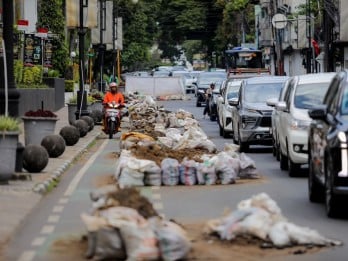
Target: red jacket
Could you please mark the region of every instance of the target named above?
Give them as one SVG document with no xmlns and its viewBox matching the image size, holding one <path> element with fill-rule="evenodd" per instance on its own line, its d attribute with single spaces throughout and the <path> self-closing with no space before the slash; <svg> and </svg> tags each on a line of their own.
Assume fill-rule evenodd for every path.
<svg viewBox="0 0 348 261">
<path fill-rule="evenodd" d="M 114 94 L 110 93 L 112 92 L 107 92 L 104 97 L 103 103 L 108 103 L 114 101 L 118 104 L 122 104 L 123 106 L 124 102 L 124 97 L 122 93 L 118 92 Z"/>
</svg>

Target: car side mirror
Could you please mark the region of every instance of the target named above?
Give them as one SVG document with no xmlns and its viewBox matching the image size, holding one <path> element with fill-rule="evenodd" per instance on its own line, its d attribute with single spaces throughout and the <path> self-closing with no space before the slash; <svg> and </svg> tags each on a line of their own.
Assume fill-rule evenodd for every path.
<svg viewBox="0 0 348 261">
<path fill-rule="evenodd" d="M 326 120 L 327 114 L 327 112 L 326 107 L 318 107 L 320 108 L 315 108 L 308 111 L 309 117 L 313 119 L 314 120 Z"/>
<path fill-rule="evenodd" d="M 275 105 L 276 110 L 280 111 L 284 111 L 284 112 L 288 111 L 287 105 L 286 102 L 280 101 L 282 102 L 277 102 Z"/>
<path fill-rule="evenodd" d="M 239 99 L 237 98 L 232 98 L 228 100 L 228 104 L 231 106 L 238 106 L 239 102 Z"/>
<path fill-rule="evenodd" d="M 271 107 L 275 107 L 278 101 L 278 99 L 276 98 L 271 98 L 267 100 L 266 103 L 267 105 Z"/>
</svg>

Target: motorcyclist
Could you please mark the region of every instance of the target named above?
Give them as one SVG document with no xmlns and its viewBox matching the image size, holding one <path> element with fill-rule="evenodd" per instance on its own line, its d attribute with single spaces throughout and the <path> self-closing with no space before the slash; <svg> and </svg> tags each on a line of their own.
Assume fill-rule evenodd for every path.
<svg viewBox="0 0 348 261">
<path fill-rule="evenodd" d="M 118 92 L 118 86 L 116 82 L 112 82 L 109 85 L 109 89 L 111 90 L 107 92 L 104 97 L 103 103 L 106 104 L 111 102 L 115 102 L 117 104 L 124 105 L 124 97 L 122 93 L 120 92 Z"/>
<path fill-rule="evenodd" d="M 106 105 L 113 102 L 120 105 L 120 107 L 123 107 L 124 105 L 124 97 L 122 93 L 120 92 L 118 92 L 118 86 L 116 82 L 111 82 L 109 85 L 109 91 L 105 94 L 103 102 L 104 106 L 104 108 L 108 106 Z M 105 130 L 107 129 L 106 124 L 106 120 L 104 116 L 103 121 L 103 130 Z M 120 126 L 117 126 L 117 130 L 119 127 Z"/>
</svg>

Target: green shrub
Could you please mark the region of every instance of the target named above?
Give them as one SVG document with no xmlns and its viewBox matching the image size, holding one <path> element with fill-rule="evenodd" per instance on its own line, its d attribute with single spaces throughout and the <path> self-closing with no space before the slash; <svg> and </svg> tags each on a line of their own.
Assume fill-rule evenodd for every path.
<svg viewBox="0 0 348 261">
<path fill-rule="evenodd" d="M 0 131 L 19 131 L 19 124 L 18 119 L 7 116 L 1 115 L 0 118 Z"/>
<path fill-rule="evenodd" d="M 65 92 L 73 92 L 74 90 L 74 80 L 65 80 Z"/>
</svg>

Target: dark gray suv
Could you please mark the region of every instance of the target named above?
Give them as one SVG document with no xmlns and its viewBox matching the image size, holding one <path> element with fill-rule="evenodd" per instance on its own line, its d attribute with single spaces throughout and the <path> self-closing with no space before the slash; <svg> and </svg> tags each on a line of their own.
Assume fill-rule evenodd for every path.
<svg viewBox="0 0 348 261">
<path fill-rule="evenodd" d="M 261 77 L 254 77 L 243 80 L 239 92 L 238 98 L 229 99 L 229 105 L 237 107 L 232 112 L 233 140 L 240 145 L 240 152 L 249 150 L 249 145 L 272 145 L 272 134 L 271 117 L 273 108 L 267 105 L 266 101 L 272 98 L 278 98 L 283 84 L 289 77 L 283 76 L 265 76 Z"/>
</svg>

